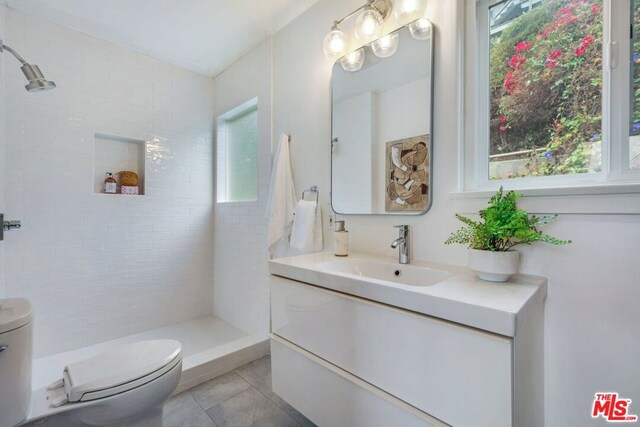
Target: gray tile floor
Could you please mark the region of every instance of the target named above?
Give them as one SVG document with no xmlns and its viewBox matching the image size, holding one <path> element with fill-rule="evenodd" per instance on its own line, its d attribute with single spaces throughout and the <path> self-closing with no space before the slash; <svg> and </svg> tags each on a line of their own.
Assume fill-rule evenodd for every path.
<svg viewBox="0 0 640 427">
<path fill-rule="evenodd" d="M 248 426 L 263 427 L 307 427 L 315 425 L 274 393 L 271 387 L 271 379 L 270 356 L 266 356 L 233 371 L 195 387 L 171 398 L 164 407 L 164 427 L 243 427 Z"/>
</svg>

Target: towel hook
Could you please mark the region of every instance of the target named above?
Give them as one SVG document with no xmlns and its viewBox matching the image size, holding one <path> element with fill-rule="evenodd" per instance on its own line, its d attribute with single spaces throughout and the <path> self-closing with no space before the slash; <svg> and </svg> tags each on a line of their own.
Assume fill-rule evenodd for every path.
<svg viewBox="0 0 640 427">
<path fill-rule="evenodd" d="M 306 199 L 305 198 L 305 194 L 307 193 L 311 193 L 313 195 L 315 195 L 315 201 L 318 202 L 319 193 L 318 190 L 317 186 L 314 185 L 307 189 L 302 192 L 302 200 Z"/>
</svg>

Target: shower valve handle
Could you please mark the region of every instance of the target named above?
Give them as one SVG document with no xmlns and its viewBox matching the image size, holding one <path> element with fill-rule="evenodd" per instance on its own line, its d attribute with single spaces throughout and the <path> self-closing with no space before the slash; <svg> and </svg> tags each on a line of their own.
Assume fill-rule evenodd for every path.
<svg viewBox="0 0 640 427">
<path fill-rule="evenodd" d="M 3 227 L 4 231 L 9 231 L 17 229 L 18 229 L 22 228 L 21 221 L 3 221 Z"/>
<path fill-rule="evenodd" d="M 6 231 L 10 231 L 20 229 L 22 226 L 21 221 L 4 221 L 4 214 L 0 214 L 0 241 L 4 240 L 4 232 Z"/>
</svg>

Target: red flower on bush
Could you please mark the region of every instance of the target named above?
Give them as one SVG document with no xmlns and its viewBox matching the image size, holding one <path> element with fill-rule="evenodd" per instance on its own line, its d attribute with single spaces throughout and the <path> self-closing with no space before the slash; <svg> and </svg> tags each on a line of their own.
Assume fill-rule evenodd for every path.
<svg viewBox="0 0 640 427">
<path fill-rule="evenodd" d="M 593 6 L 591 9 L 591 13 L 594 14 L 598 14 L 600 12 L 600 8 L 597 6 Z"/>
<path fill-rule="evenodd" d="M 557 17 L 560 17 L 573 14 L 572 13 L 575 8 L 575 2 L 573 2 L 559 9 L 556 14 Z"/>
<path fill-rule="evenodd" d="M 529 43 L 524 41 L 520 41 L 516 46 L 516 53 L 519 53 L 527 50 L 531 48 L 533 44 L 534 43 Z"/>
<path fill-rule="evenodd" d="M 588 47 L 591 43 L 595 41 L 595 37 L 592 35 L 586 35 L 582 40 L 582 45 L 586 47 Z"/>
<path fill-rule="evenodd" d="M 505 77 L 504 81 L 503 86 L 506 91 L 511 94 L 517 89 L 518 84 L 517 80 L 514 76 L 514 72 L 509 72 Z"/>
<path fill-rule="evenodd" d="M 504 125 L 499 126 L 501 127 L 499 128 L 501 132 L 505 132 L 508 128 L 507 126 L 503 124 Z"/>
<path fill-rule="evenodd" d="M 592 35 L 586 35 L 581 41 L 581 45 L 575 51 L 575 55 L 577 56 L 581 56 L 585 54 L 587 48 L 595 41 L 595 37 Z"/>
<path fill-rule="evenodd" d="M 507 121 L 507 117 L 506 115 L 502 115 L 500 119 L 501 124 L 502 123 L 505 123 Z"/>
<path fill-rule="evenodd" d="M 561 56 L 563 52 L 560 48 L 559 50 L 558 50 L 551 52 L 550 56 L 549 57 L 550 59 L 555 60 Z"/>
<path fill-rule="evenodd" d="M 546 59 L 544 65 L 548 68 L 554 68 L 560 63 L 556 60 L 562 55 L 563 51 L 560 49 L 550 53 L 550 54 Z"/>
<path fill-rule="evenodd" d="M 552 29 L 550 28 L 545 27 L 544 31 L 540 34 L 536 35 L 536 40 L 544 39 L 545 38 L 551 33 Z"/>
<path fill-rule="evenodd" d="M 517 53 L 513 55 L 509 61 L 509 65 L 516 70 L 521 68 L 524 64 L 526 62 L 526 58 L 521 56 Z"/>
<path fill-rule="evenodd" d="M 551 24 L 551 28 L 555 29 L 567 26 L 578 21 L 578 17 L 576 17 L 573 13 L 577 5 L 575 2 L 573 2 L 563 7 L 556 12 L 556 20 Z"/>
</svg>

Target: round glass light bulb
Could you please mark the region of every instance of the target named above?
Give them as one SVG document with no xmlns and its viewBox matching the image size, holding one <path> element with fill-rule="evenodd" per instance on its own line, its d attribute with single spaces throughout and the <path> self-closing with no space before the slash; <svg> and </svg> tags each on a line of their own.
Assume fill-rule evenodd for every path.
<svg viewBox="0 0 640 427">
<path fill-rule="evenodd" d="M 342 67 L 345 71 L 354 72 L 358 71 L 362 68 L 364 61 L 365 56 L 364 49 L 365 48 L 361 48 L 348 54 L 341 59 L 341 63 Z"/>
<path fill-rule="evenodd" d="M 323 51 L 326 58 L 330 60 L 334 61 L 341 57 L 345 55 L 347 48 L 347 38 L 344 32 L 337 28 L 335 28 L 329 33 L 325 37 L 323 43 Z"/>
<path fill-rule="evenodd" d="M 373 8 L 369 7 L 357 18 L 355 31 L 356 37 L 362 44 L 367 44 L 377 39 L 382 35 L 383 25 L 383 19 L 379 12 Z"/>
<path fill-rule="evenodd" d="M 395 0 L 393 8 L 394 14 L 399 24 L 406 25 L 413 21 L 422 17 L 424 13 L 425 7 L 425 0 Z"/>
<path fill-rule="evenodd" d="M 397 32 L 394 32 L 378 39 L 371 44 L 372 49 L 375 55 L 382 58 L 388 57 L 394 54 L 398 48 L 399 42 L 399 36 Z"/>
<path fill-rule="evenodd" d="M 410 32 L 414 39 L 421 40 L 426 40 L 430 38 L 432 34 L 432 25 L 430 21 L 425 18 L 421 18 L 411 23 L 409 27 Z"/>
</svg>

